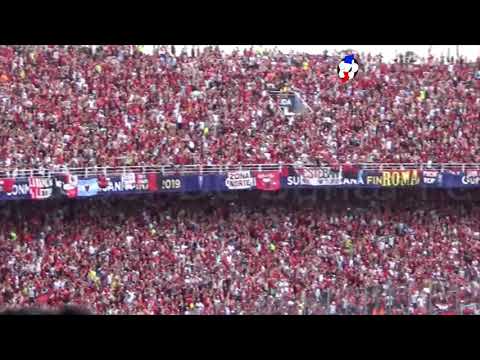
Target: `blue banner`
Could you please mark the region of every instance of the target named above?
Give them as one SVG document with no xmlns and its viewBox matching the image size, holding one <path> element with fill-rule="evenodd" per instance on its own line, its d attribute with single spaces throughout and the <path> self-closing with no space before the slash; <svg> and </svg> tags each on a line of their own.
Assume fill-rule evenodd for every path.
<svg viewBox="0 0 480 360">
<path fill-rule="evenodd" d="M 12 191 L 7 193 L 3 191 L 0 191 L 0 200 L 12 200 L 31 199 L 30 192 L 29 183 L 27 178 L 22 178 L 24 179 L 16 179 L 14 184 L 13 185 Z"/>
<path fill-rule="evenodd" d="M 447 188 L 473 188 L 480 187 L 480 172 L 474 171 L 469 171 L 464 173 L 462 172 L 456 174 L 449 172 L 444 172 L 442 175 L 442 186 L 440 187 Z"/>
<path fill-rule="evenodd" d="M 434 188 L 441 187 L 442 185 L 442 172 L 438 170 L 426 170 L 422 171 L 422 184 L 424 187 L 431 188 L 429 187 Z"/>
<path fill-rule="evenodd" d="M 363 171 L 361 175 L 362 180 L 363 184 L 359 184 L 360 186 L 370 188 L 383 188 L 410 187 L 414 187 L 418 186 L 422 184 L 421 172 L 417 170 L 400 170 L 396 171 L 388 170 L 383 171 Z"/>
<path fill-rule="evenodd" d="M 317 169 L 301 168 L 296 169 L 291 167 L 288 170 L 288 176 L 283 176 L 281 179 L 282 188 L 314 188 L 327 186 L 332 187 L 342 186 L 343 180 L 341 174 L 337 171 L 335 171 L 330 168 L 315 168 Z"/>
<path fill-rule="evenodd" d="M 194 175 L 188 175 L 184 176 L 159 176 L 158 185 L 158 192 L 197 192 L 202 191 L 199 184 L 200 180 L 200 176 Z"/>
<path fill-rule="evenodd" d="M 213 175 L 209 174 L 211 175 L 206 175 L 202 176 L 201 184 L 200 188 L 202 192 L 215 192 L 230 191 L 230 190 L 225 184 L 227 179 L 227 175 Z"/>
<path fill-rule="evenodd" d="M 158 192 L 163 193 L 173 192 L 178 193 L 248 191 L 258 189 L 257 173 L 250 171 L 235 171 L 223 174 L 161 176 L 161 174 L 127 174 L 115 176 L 78 178 L 70 175 L 53 175 L 52 179 L 18 178 L 8 187 L 9 193 L 1 185 L 0 190 L 0 200 L 42 199 L 52 197 L 66 197 L 70 198 L 81 197 L 124 195 Z M 318 189 L 327 187 L 346 188 L 368 188 L 372 189 L 391 188 L 435 188 L 439 189 L 464 188 L 480 188 L 480 171 L 472 171 L 458 172 L 434 170 L 386 170 L 382 171 L 360 170 L 355 170 L 343 173 L 326 168 L 320 169 L 299 169 L 289 168 L 280 175 L 280 189 Z"/>
<path fill-rule="evenodd" d="M 89 197 L 97 195 L 99 191 L 98 179 L 95 177 L 96 178 L 83 179 L 79 179 L 78 182 L 78 197 Z"/>
</svg>

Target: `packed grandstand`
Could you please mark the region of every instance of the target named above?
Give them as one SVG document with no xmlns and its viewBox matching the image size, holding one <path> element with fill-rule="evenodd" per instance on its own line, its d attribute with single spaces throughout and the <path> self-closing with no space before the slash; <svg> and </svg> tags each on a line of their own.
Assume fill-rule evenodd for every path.
<svg viewBox="0 0 480 360">
<path fill-rule="evenodd" d="M 312 54 L 249 48 L 226 53 L 216 46 L 187 49 L 160 45 L 150 54 L 135 46 L 0 46 L 0 308 L 80 306 L 99 314 L 480 314 L 480 219 L 478 210 L 480 175 L 480 62 L 446 56 L 421 59 L 406 53 L 387 63 L 377 54 L 356 54 L 361 69 L 353 82 L 341 84 L 335 70 L 343 53 Z"/>
</svg>

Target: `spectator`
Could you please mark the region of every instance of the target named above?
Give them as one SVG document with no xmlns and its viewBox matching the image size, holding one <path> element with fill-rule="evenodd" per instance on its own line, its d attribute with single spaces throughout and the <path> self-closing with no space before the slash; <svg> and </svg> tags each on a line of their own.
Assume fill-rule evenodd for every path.
<svg viewBox="0 0 480 360">
<path fill-rule="evenodd" d="M 57 204 L 58 212 L 47 202 L 20 204 L 10 203 L 1 209 L 0 238 L 0 305 L 9 308 L 40 306 L 57 307 L 66 304 L 89 307 L 90 312 L 104 314 L 251 314 L 258 313 L 307 314 L 418 314 L 446 312 L 475 312 L 479 294 L 478 240 L 475 236 L 480 230 L 478 209 L 464 203 L 441 206 L 441 198 L 424 205 L 415 194 L 403 195 L 401 204 L 389 199 L 381 209 L 363 201 L 345 203 L 320 201 L 315 212 L 297 204 L 291 200 L 261 201 L 254 193 L 229 202 L 213 198 L 184 203 L 176 198 L 170 200 L 92 200 Z M 8 240 L 13 227 L 18 241 Z M 414 231 L 397 231 L 406 226 Z"/>
<path fill-rule="evenodd" d="M 21 47 L 1 46 L 0 110 L 4 115 L 5 126 L 0 129 L 0 165 L 14 168 L 65 165 L 70 167 L 186 163 L 250 163 L 312 161 L 317 158 L 325 162 L 478 162 L 480 157 L 476 125 L 479 112 L 477 69 L 475 64 L 457 63 L 443 64 L 435 60 L 417 64 L 405 62 L 386 64 L 368 55 L 359 60 L 362 64 L 361 73 L 355 83 L 341 87 L 331 70 L 339 60 L 336 56 L 297 54 L 238 52 L 223 55 L 218 48 L 206 48 L 194 56 L 164 49 L 153 55 L 144 54 L 128 46 L 103 46 L 90 53 L 80 46 Z M 272 110 L 265 92 L 269 84 L 278 90 L 286 87 L 297 89 L 313 112 L 287 119 L 280 112 Z M 194 144 L 202 144 L 202 151 L 183 152 L 183 140 L 187 135 Z"/>
</svg>

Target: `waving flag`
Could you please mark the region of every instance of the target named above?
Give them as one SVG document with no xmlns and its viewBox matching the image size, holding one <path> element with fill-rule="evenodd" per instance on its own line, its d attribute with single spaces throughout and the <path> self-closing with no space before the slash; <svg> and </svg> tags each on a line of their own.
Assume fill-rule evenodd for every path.
<svg viewBox="0 0 480 360">
<path fill-rule="evenodd" d="M 78 180 L 77 176 L 68 174 L 59 174 L 54 176 L 54 182 L 53 187 L 54 193 L 53 197 L 64 196 L 69 198 L 73 198 L 77 197 L 77 186 Z"/>
</svg>

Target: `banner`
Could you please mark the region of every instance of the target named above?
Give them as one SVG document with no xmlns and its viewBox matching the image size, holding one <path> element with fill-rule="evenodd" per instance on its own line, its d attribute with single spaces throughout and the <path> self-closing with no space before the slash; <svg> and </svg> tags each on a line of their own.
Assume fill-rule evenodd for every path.
<svg viewBox="0 0 480 360">
<path fill-rule="evenodd" d="M 397 187 L 416 186 L 421 183 L 421 172 L 418 170 L 405 170 L 393 171 L 387 170 L 389 171 L 364 171 L 362 175 L 364 184 L 365 186 L 374 187 Z"/>
<path fill-rule="evenodd" d="M 252 176 L 251 171 L 237 171 L 233 172 L 229 172 L 225 181 L 226 187 L 231 190 L 252 189 L 255 185 L 255 178 Z"/>
<path fill-rule="evenodd" d="M 87 179 L 79 179 L 78 182 L 78 196 L 81 197 L 89 197 L 97 195 L 99 191 L 98 179 L 96 178 L 91 178 Z"/>
<path fill-rule="evenodd" d="M 294 113 L 294 111 L 298 108 L 294 105 L 296 105 L 296 98 L 294 93 L 290 93 L 286 94 L 283 94 L 279 95 L 278 102 L 279 106 L 283 111 L 285 113 Z"/>
<path fill-rule="evenodd" d="M 132 194 L 146 192 L 148 191 L 148 181 L 147 177 L 142 174 L 137 174 L 131 173 L 126 175 L 105 177 L 103 176 L 99 180 L 99 184 L 98 195 L 107 195 L 111 193 L 117 193 Z"/>
<path fill-rule="evenodd" d="M 148 191 L 171 192 L 175 192 L 190 191 L 185 185 L 188 176 L 163 176 L 159 174 L 148 174 L 147 179 L 147 185 Z M 198 176 L 195 176 L 195 180 L 197 184 L 192 191 L 198 191 Z"/>
<path fill-rule="evenodd" d="M 74 175 L 64 174 L 58 174 L 53 177 L 54 180 L 52 197 L 64 197 L 73 198 L 77 197 L 78 193 L 78 177 Z"/>
<path fill-rule="evenodd" d="M 442 187 L 449 188 L 463 188 L 480 187 L 480 172 L 476 171 L 467 171 L 464 173 L 455 173 L 447 171 L 442 174 Z"/>
<path fill-rule="evenodd" d="M 461 181 L 462 185 L 467 186 L 475 185 L 476 186 L 480 185 L 480 171 L 474 170 L 467 170 L 464 175 L 463 173 L 461 179 Z"/>
<path fill-rule="evenodd" d="M 299 108 L 298 100 L 296 98 L 296 94 L 293 92 L 281 93 L 283 92 L 270 92 L 271 97 L 272 97 L 277 104 L 279 106 L 283 113 L 293 113 L 301 111 L 302 109 L 301 107 Z"/>
<path fill-rule="evenodd" d="M 29 191 L 31 198 L 36 200 L 45 199 L 51 197 L 53 189 L 53 180 L 50 178 L 42 178 L 30 177 L 28 180 Z"/>
<path fill-rule="evenodd" d="M 123 189 L 127 191 L 136 190 L 136 178 L 135 173 L 128 173 L 126 174 L 121 176 L 121 182 Z"/>
<path fill-rule="evenodd" d="M 422 173 L 422 182 L 424 185 L 431 186 L 437 186 L 441 184 L 442 182 L 442 175 L 440 171 L 436 170 L 423 170 Z"/>
<path fill-rule="evenodd" d="M 51 179 L 34 177 L 10 179 L 0 179 L 0 200 L 41 199 L 65 197 L 70 198 L 83 197 L 139 194 L 149 192 L 183 192 L 187 193 L 202 192 L 217 192 L 245 190 L 277 191 L 283 189 L 318 189 L 323 187 L 352 188 L 369 188 L 373 189 L 384 188 L 410 187 L 446 189 L 453 188 L 480 188 L 480 170 L 455 171 L 425 170 L 411 170 L 385 171 L 361 170 L 351 173 L 348 177 L 344 177 L 335 171 L 327 168 L 319 169 L 295 169 L 287 166 L 283 171 L 237 171 L 224 174 L 217 174 L 165 176 L 156 173 L 142 174 L 129 173 L 116 176 L 103 176 L 84 178 L 63 174 L 54 174 Z"/>
<path fill-rule="evenodd" d="M 292 176 L 287 179 L 287 182 L 292 185 L 322 186 L 326 186 L 341 185 L 341 178 L 339 173 L 334 171 L 330 168 L 319 168 L 315 169 L 303 168 L 295 169 L 296 176 Z"/>
<path fill-rule="evenodd" d="M 281 188 L 280 175 L 280 171 L 271 171 L 267 172 L 256 172 L 256 188 L 263 191 L 279 191 Z"/>
<path fill-rule="evenodd" d="M 200 191 L 205 192 L 217 192 L 230 191 L 226 184 L 227 182 L 227 175 L 218 175 L 208 174 L 200 177 L 198 182 Z"/>
<path fill-rule="evenodd" d="M 98 193 L 100 195 L 104 193 L 119 192 L 129 192 L 131 189 L 131 183 L 127 181 L 128 182 L 124 182 L 124 176 L 111 176 L 109 177 L 105 177 L 105 184 L 99 185 Z M 134 188 L 134 181 L 133 183 L 133 190 Z"/>
<path fill-rule="evenodd" d="M 135 189 L 138 191 L 148 191 L 149 189 L 149 181 L 146 174 L 135 174 Z"/>
<path fill-rule="evenodd" d="M 345 178 L 338 175 L 336 178 L 324 179 L 318 181 L 317 185 L 309 185 L 312 183 L 309 181 L 304 179 L 300 176 L 296 175 L 297 176 L 292 175 L 281 178 L 281 187 L 288 189 L 295 188 L 306 189 L 310 188 L 310 189 L 328 186 L 331 187 L 340 187 L 349 188 L 354 187 L 365 186 L 364 181 L 361 175 L 358 176 L 358 178 Z"/>
<path fill-rule="evenodd" d="M 12 185 L 11 189 L 7 188 L 4 182 L 4 190 L 11 190 L 8 192 L 4 191 L 0 191 L 0 200 L 14 200 L 27 199 L 31 199 L 29 187 L 27 178 L 20 179 L 15 179 L 11 185 Z"/>
<path fill-rule="evenodd" d="M 183 182 L 181 178 L 182 177 L 159 177 L 159 191 L 182 191 L 183 189 Z"/>
</svg>

